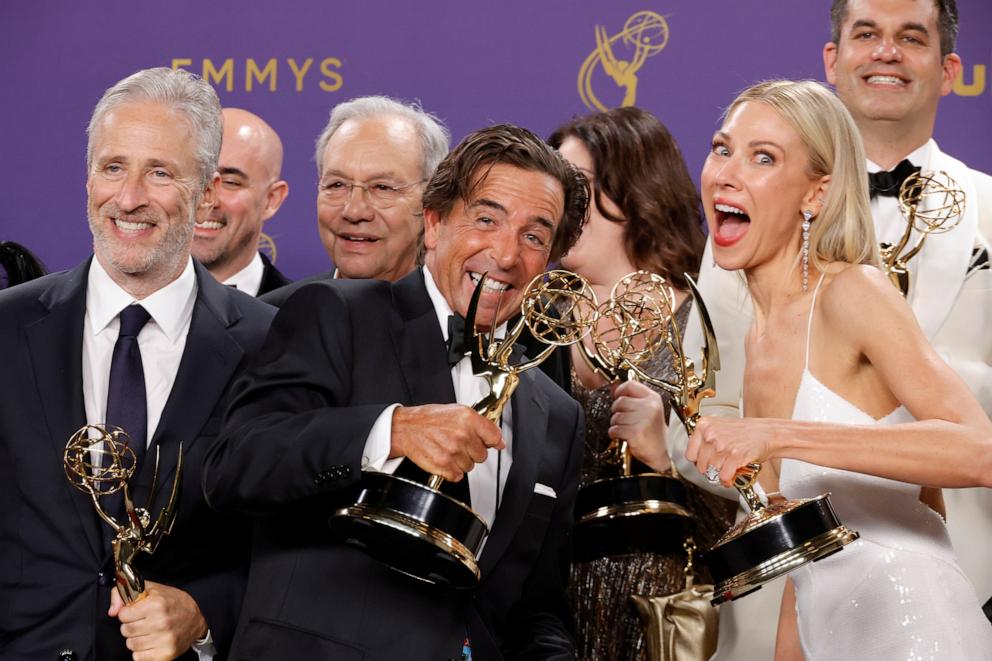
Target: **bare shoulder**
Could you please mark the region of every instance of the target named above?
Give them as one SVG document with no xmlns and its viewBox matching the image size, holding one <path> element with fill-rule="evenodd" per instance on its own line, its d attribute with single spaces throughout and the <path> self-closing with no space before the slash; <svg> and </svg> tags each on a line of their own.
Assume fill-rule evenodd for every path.
<svg viewBox="0 0 992 661">
<path fill-rule="evenodd" d="M 903 300 L 898 291 L 880 269 L 872 265 L 833 263 L 827 269 L 828 282 L 820 294 L 821 304 L 827 314 L 842 313 L 849 317 L 854 311 L 859 314 L 870 313 L 869 307 L 881 305 L 888 306 Z"/>
<path fill-rule="evenodd" d="M 822 311 L 824 321 L 842 333 L 848 335 L 861 335 L 866 332 L 878 335 L 881 328 L 893 331 L 900 330 L 893 327 L 916 324 L 910 308 L 897 289 L 880 269 L 871 265 L 834 263 L 827 271 L 830 281 L 821 293 L 821 301 L 818 305 Z"/>
</svg>

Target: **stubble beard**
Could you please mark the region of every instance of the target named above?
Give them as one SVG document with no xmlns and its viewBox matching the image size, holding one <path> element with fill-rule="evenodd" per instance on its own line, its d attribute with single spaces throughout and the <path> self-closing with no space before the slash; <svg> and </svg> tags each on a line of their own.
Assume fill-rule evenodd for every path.
<svg viewBox="0 0 992 661">
<path fill-rule="evenodd" d="M 195 207 L 191 206 L 187 222 L 183 224 L 171 224 L 159 214 L 149 210 L 143 210 L 136 213 L 122 213 L 114 202 L 108 202 L 99 208 L 95 215 L 88 207 L 88 220 L 94 240 L 94 252 L 114 269 L 129 276 L 136 277 L 151 273 L 170 276 L 181 271 L 181 266 L 189 256 L 195 221 Z M 165 226 L 166 230 L 160 240 L 151 247 L 124 245 L 111 235 L 112 229 L 105 226 L 105 218 L 136 222 L 149 221 L 160 227 Z"/>
</svg>

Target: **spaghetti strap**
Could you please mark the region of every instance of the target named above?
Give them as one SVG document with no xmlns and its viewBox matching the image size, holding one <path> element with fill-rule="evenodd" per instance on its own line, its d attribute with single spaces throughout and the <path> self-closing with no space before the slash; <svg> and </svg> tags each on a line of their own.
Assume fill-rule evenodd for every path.
<svg viewBox="0 0 992 661">
<path fill-rule="evenodd" d="M 809 352 L 813 317 L 818 292 L 826 274 L 825 270 L 821 275 L 814 290 L 810 308 L 807 329 L 807 333 L 805 354 L 804 371 L 808 370 L 809 360 Z"/>
</svg>

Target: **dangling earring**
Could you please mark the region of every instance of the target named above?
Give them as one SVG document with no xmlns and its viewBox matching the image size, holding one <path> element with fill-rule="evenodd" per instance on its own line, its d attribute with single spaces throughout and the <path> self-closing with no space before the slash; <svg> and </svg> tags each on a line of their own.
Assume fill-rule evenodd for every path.
<svg viewBox="0 0 992 661">
<path fill-rule="evenodd" d="M 802 214 L 804 220 L 802 224 L 802 242 L 801 246 L 802 262 L 802 290 L 804 294 L 808 292 L 809 238 L 809 230 L 811 226 L 811 222 L 814 215 L 812 211 L 803 209 Z"/>
</svg>

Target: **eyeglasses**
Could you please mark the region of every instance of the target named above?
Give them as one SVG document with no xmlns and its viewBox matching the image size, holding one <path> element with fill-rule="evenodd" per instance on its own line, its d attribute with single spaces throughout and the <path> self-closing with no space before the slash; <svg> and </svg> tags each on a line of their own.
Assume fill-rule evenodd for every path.
<svg viewBox="0 0 992 661">
<path fill-rule="evenodd" d="M 325 201 L 333 206 L 343 206 L 349 202 L 354 188 L 361 189 L 366 195 L 366 199 L 371 206 L 380 209 L 390 208 L 402 200 L 403 196 L 416 186 L 424 182 L 424 179 L 406 184 L 396 185 L 384 182 L 375 182 L 363 183 L 350 181 L 342 179 L 330 179 L 319 184 L 319 191 Z"/>
</svg>

